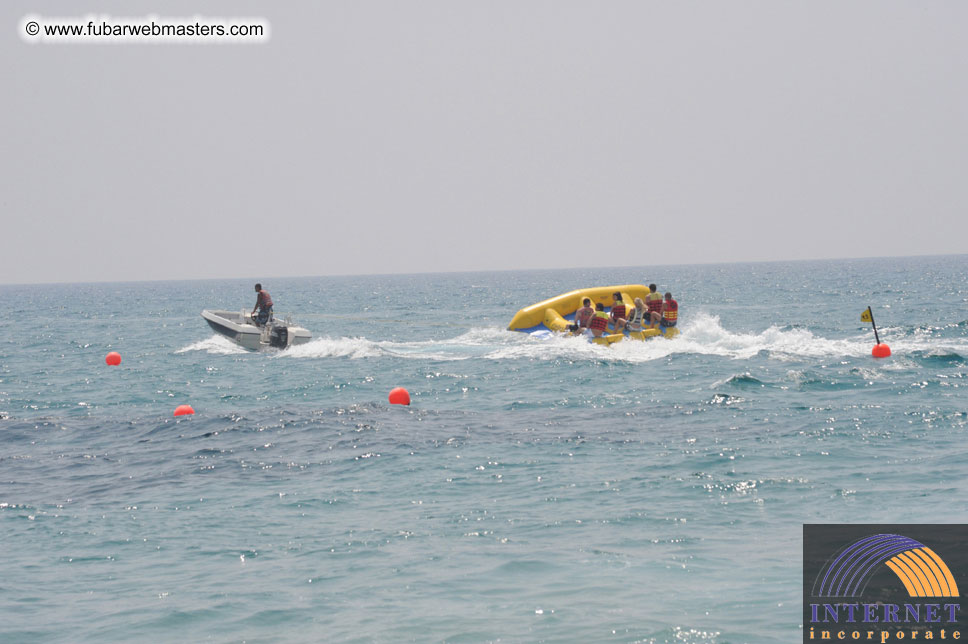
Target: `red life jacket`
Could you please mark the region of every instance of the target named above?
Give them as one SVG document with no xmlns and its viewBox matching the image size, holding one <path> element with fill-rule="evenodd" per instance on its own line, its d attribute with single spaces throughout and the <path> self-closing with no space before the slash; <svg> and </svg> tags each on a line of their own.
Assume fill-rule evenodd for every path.
<svg viewBox="0 0 968 644">
<path fill-rule="evenodd" d="M 621 301 L 615 303 L 612 307 L 611 311 L 611 315 L 612 319 L 624 318 L 626 317 L 627 309 L 626 305 Z"/>
<path fill-rule="evenodd" d="M 273 303 L 270 296 L 268 292 L 264 290 L 260 290 L 258 293 L 257 304 L 257 308 L 262 309 L 267 309 L 273 306 Z"/>
<path fill-rule="evenodd" d="M 597 312 L 592 318 L 589 327 L 592 330 L 598 330 L 605 331 L 608 327 L 608 316 L 602 312 Z"/>
<path fill-rule="evenodd" d="M 665 321 L 669 326 L 674 325 L 677 321 L 677 313 L 678 305 L 675 300 L 667 300 L 665 303 L 665 309 L 662 314 Z"/>
<path fill-rule="evenodd" d="M 657 312 L 661 313 L 662 304 L 663 300 L 662 295 L 656 292 L 657 293 L 651 293 L 646 296 L 646 302 L 649 312 Z"/>
</svg>

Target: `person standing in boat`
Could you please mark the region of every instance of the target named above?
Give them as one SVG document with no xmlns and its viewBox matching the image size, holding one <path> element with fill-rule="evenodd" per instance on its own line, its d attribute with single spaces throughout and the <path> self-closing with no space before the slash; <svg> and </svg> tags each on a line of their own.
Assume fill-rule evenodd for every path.
<svg viewBox="0 0 968 644">
<path fill-rule="evenodd" d="M 256 326 L 263 326 L 271 319 L 272 315 L 273 302 L 268 292 L 262 289 L 261 283 L 255 283 L 255 290 L 257 293 L 257 301 L 251 315 Z"/>
</svg>

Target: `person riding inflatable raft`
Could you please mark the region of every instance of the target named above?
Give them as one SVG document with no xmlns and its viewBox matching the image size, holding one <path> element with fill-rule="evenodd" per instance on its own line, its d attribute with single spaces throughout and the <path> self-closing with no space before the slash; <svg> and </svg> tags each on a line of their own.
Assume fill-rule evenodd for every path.
<svg viewBox="0 0 968 644">
<path fill-rule="evenodd" d="M 619 285 L 575 290 L 526 307 L 516 312 L 507 329 L 528 333 L 567 332 L 572 329 L 576 311 L 582 308 L 583 300 L 588 299 L 593 307 L 601 304 L 611 313 L 617 308 L 630 315 L 630 304 L 638 298 L 649 303 L 648 317 L 642 320 L 642 330 L 627 330 L 622 324 L 611 333 L 606 329 L 600 337 L 594 337 L 590 340 L 599 344 L 611 344 L 626 338 L 641 340 L 661 336 L 670 339 L 678 335 L 678 306 L 669 293 L 658 311 L 653 304 L 658 293 L 643 285 Z M 614 298 L 615 292 L 621 295 L 620 301 Z M 613 320 L 615 316 L 609 315 L 609 323 Z M 656 316 L 651 315 L 653 311 L 658 312 Z"/>
</svg>

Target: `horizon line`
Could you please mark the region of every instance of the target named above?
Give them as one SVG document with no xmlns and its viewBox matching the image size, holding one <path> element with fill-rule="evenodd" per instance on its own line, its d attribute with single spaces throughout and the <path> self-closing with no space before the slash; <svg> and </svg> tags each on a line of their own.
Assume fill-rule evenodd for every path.
<svg viewBox="0 0 968 644">
<path fill-rule="evenodd" d="M 451 270 L 453 271 L 424 271 L 402 272 L 344 273 L 309 275 L 268 275 L 260 277 L 243 276 L 239 277 L 220 276 L 192 278 L 162 278 L 123 280 L 93 280 L 73 282 L 60 281 L 14 282 L 0 282 L 0 287 L 75 285 L 160 283 L 171 282 L 183 282 L 253 280 L 258 281 L 273 279 L 308 279 L 346 277 L 411 276 L 483 273 L 497 273 L 581 270 L 581 267 L 567 267 Z M 968 256 L 968 253 L 941 253 L 892 256 L 872 256 L 821 258 L 697 262 L 669 264 L 600 266 L 586 270 L 619 270 L 635 268 L 658 268 L 725 265 L 794 263 L 873 260 L 884 259 L 906 259 Z"/>
</svg>

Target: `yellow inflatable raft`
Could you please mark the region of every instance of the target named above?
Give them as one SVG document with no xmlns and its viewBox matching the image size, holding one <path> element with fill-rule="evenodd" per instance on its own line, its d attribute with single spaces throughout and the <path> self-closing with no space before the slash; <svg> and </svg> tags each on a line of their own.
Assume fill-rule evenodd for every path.
<svg viewBox="0 0 968 644">
<path fill-rule="evenodd" d="M 650 291 L 645 285 L 618 285 L 574 290 L 518 310 L 507 329 L 531 333 L 543 331 L 566 332 L 584 298 L 589 298 L 594 306 L 601 303 L 609 310 L 613 301 L 612 294 L 619 291 L 626 306 L 632 307 L 636 297 L 644 299 Z M 657 328 L 646 328 L 641 331 L 608 334 L 590 340 L 599 344 L 611 344 L 626 338 L 641 340 L 659 336 L 671 338 L 679 334 L 677 327 L 659 327 Z"/>
</svg>

